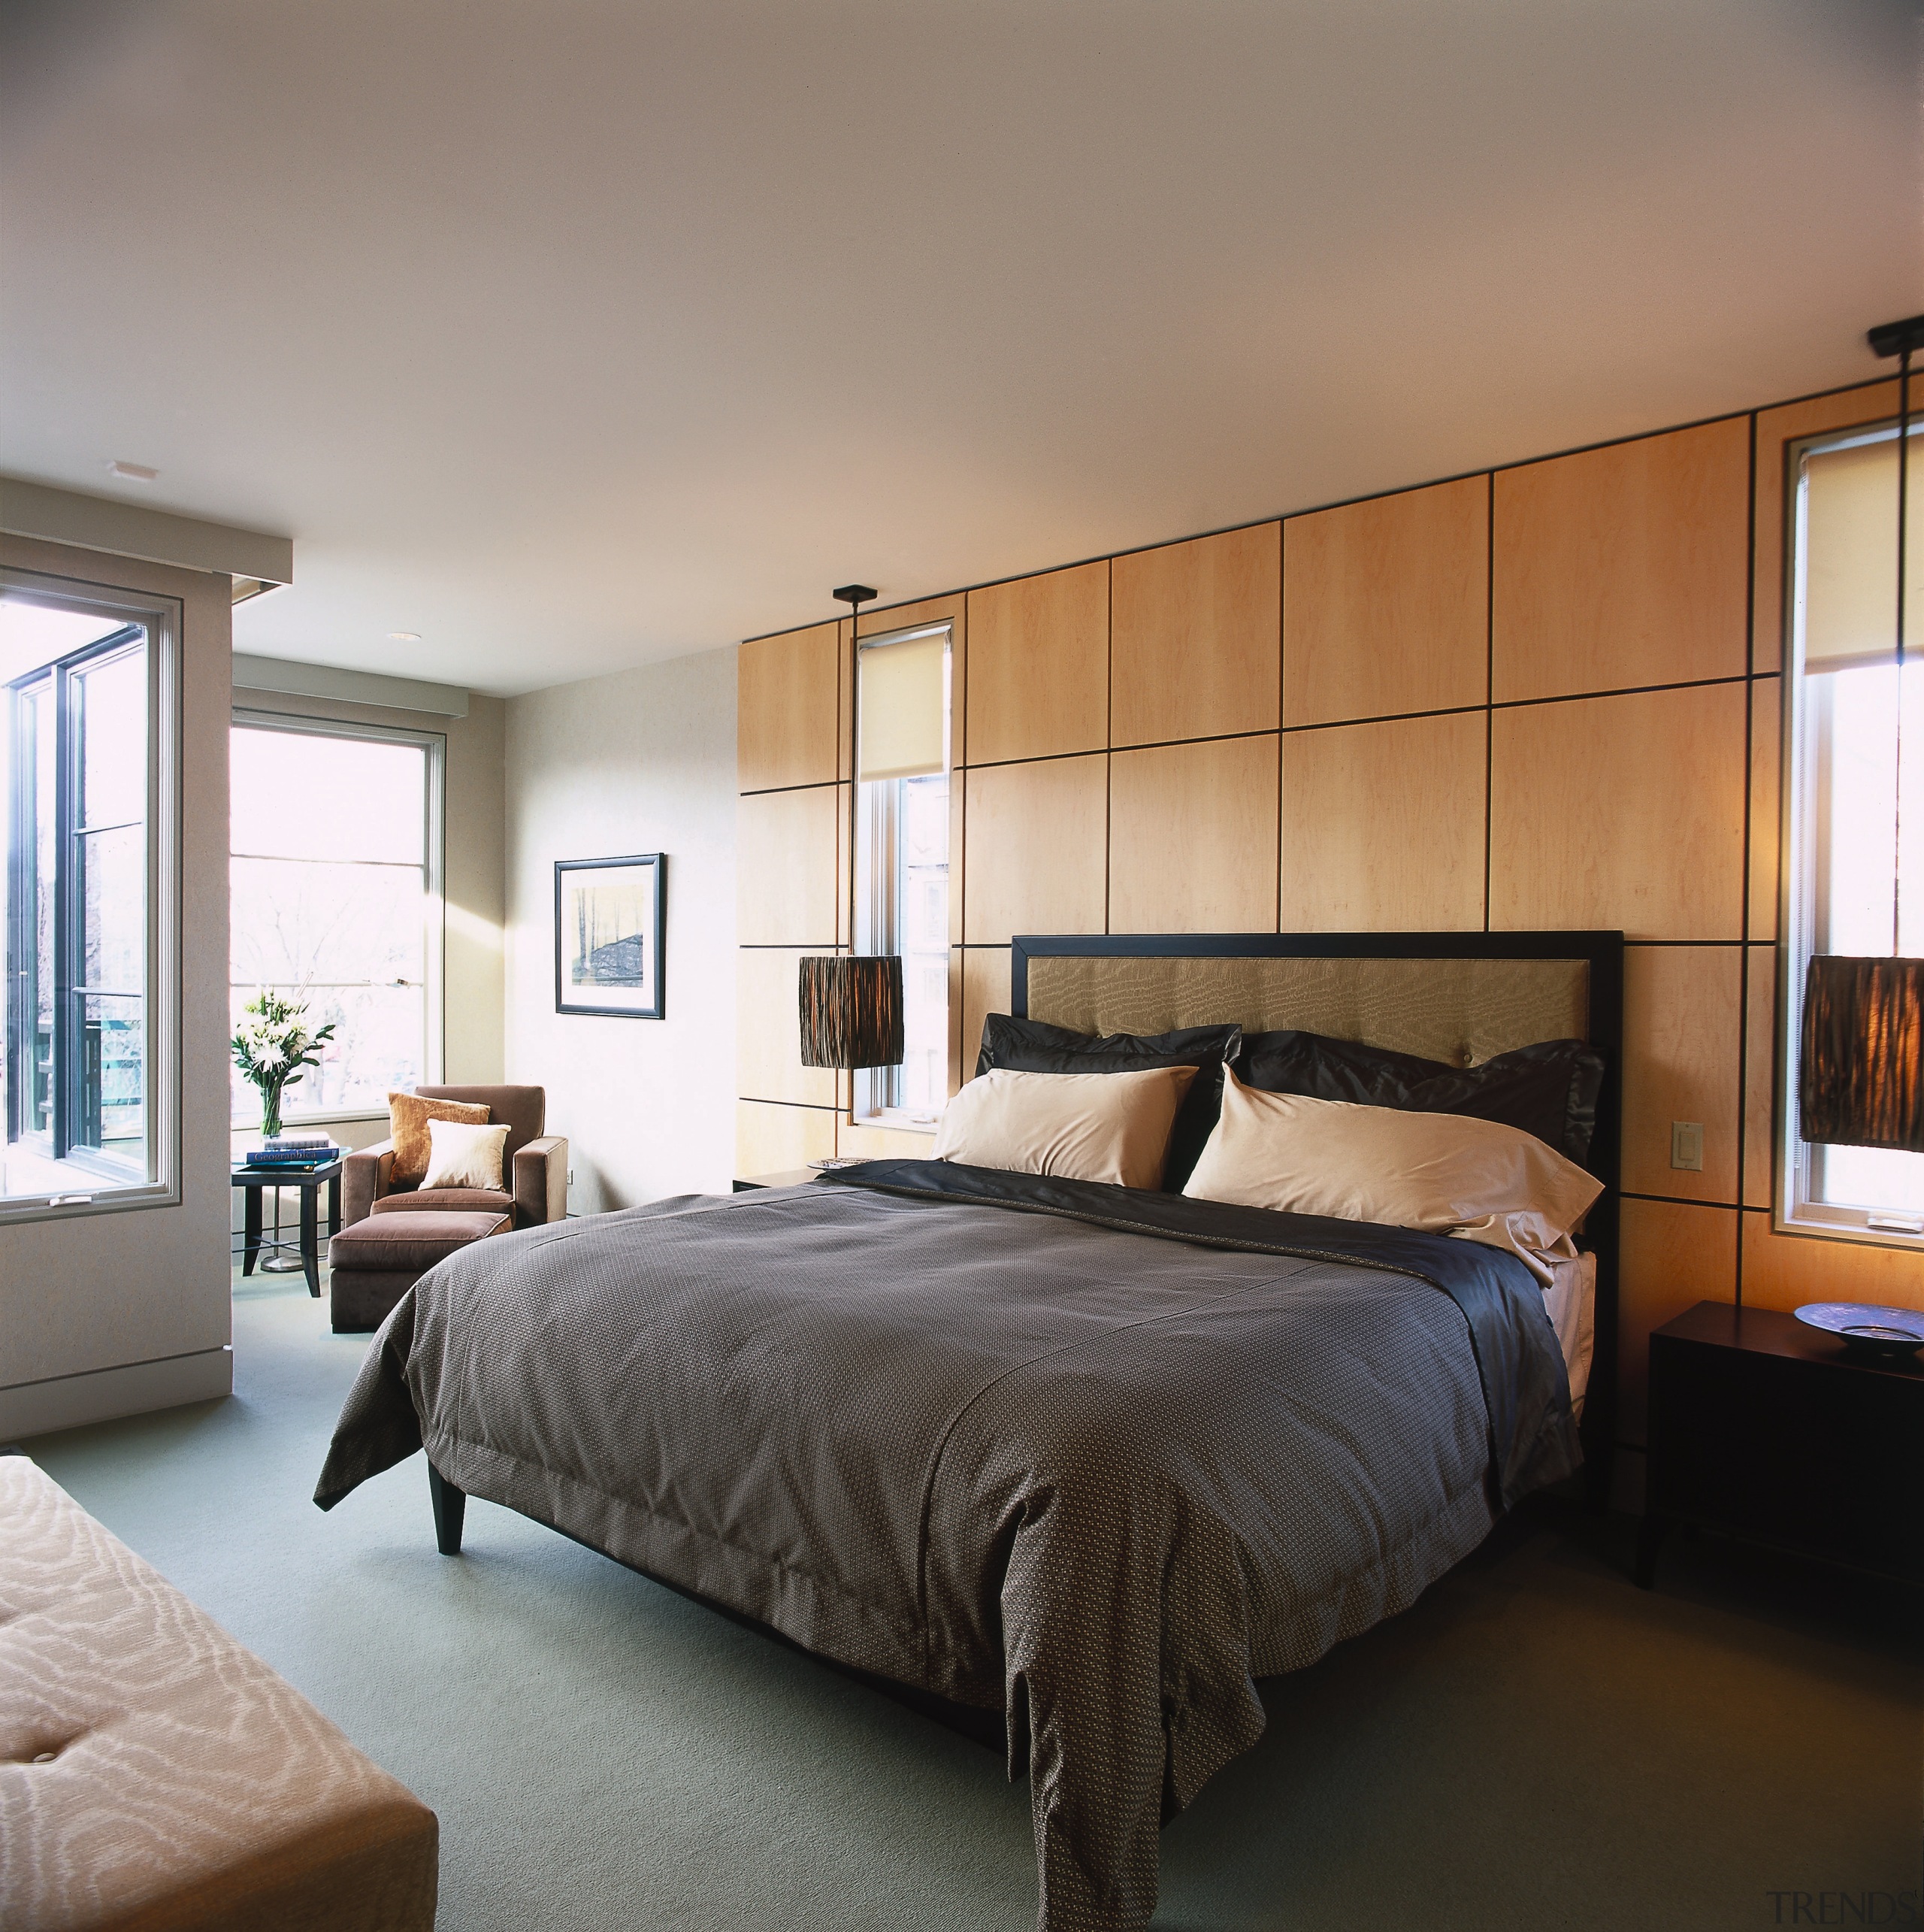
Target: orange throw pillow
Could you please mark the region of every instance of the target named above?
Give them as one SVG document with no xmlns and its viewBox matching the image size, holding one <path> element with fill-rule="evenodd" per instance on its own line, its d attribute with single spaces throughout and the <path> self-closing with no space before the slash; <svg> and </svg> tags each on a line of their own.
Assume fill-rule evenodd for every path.
<svg viewBox="0 0 1924 1932">
<path fill-rule="evenodd" d="M 425 1177 L 430 1162 L 431 1142 L 428 1124 L 431 1119 L 476 1125 L 489 1122 L 490 1109 L 486 1105 L 424 1098 L 413 1094 L 391 1091 L 388 1096 L 390 1113 L 390 1136 L 395 1152 L 391 1179 L 398 1184 L 418 1184 Z"/>
</svg>

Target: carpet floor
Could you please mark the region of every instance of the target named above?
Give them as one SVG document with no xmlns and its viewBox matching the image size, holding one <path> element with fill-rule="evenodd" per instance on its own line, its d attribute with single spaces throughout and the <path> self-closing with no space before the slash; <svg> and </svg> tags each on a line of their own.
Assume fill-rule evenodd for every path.
<svg viewBox="0 0 1924 1932">
<path fill-rule="evenodd" d="M 443 1932 L 605 1932 L 605 1928 L 915 1928 L 1024 1932 L 1034 1923 L 1034 1878 L 1026 1788 L 1008 1785 L 992 1753 L 515 1515 L 474 1501 L 461 1559 L 435 1553 L 422 1461 L 414 1458 L 323 1516 L 309 1501 L 331 1425 L 367 1342 L 333 1336 L 301 1282 L 236 1282 L 234 1398 L 33 1440 L 28 1452 L 97 1516 L 291 1680 L 440 1815 Z M 1914 1599 L 1718 1542 L 1672 1540 L 1653 1594 L 1629 1581 L 1629 1525 L 1529 1506 L 1408 1613 L 1266 1690 L 1268 1734 L 1164 1832 L 1159 1926 L 1197 1932 L 1382 1932 L 1382 1928 L 1747 1928 L 1797 1923 L 1918 1923 L 1921 1681 Z"/>
</svg>

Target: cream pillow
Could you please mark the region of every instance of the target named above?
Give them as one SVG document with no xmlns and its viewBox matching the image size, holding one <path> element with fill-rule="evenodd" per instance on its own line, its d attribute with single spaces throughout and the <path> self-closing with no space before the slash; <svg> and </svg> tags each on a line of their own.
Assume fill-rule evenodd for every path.
<svg viewBox="0 0 1924 1932">
<path fill-rule="evenodd" d="M 510 1128 L 505 1124 L 492 1125 L 461 1123 L 430 1118 L 426 1125 L 431 1145 L 427 1170 L 421 1185 L 423 1189 L 461 1189 L 502 1191 L 505 1143 Z"/>
<path fill-rule="evenodd" d="M 1575 1254 L 1569 1235 L 1602 1192 L 1602 1183 L 1529 1133 L 1496 1122 L 1457 1115 L 1381 1108 L 1252 1089 L 1242 1085 L 1228 1068 L 1220 1118 L 1183 1192 L 1193 1198 L 1432 1231 L 1472 1240 L 1517 1254 L 1546 1284 L 1553 1278 L 1545 1257 Z"/>
<path fill-rule="evenodd" d="M 1116 1183 L 1147 1190 L 1160 1187 L 1171 1128 L 1196 1068 L 1170 1067 L 1123 1074 L 1060 1074 L 994 1069 L 970 1082 L 949 1101 L 942 1116 L 934 1152 L 939 1159 L 1012 1171 Z"/>
</svg>

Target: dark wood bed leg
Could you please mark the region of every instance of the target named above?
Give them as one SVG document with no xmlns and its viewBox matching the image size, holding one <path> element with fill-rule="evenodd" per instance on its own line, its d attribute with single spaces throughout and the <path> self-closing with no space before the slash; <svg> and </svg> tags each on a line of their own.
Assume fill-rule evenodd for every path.
<svg viewBox="0 0 1924 1932">
<path fill-rule="evenodd" d="M 461 1552 L 464 1519 L 465 1493 L 443 1477 L 431 1461 L 428 1466 L 429 1488 L 438 1550 L 444 1555 L 458 1555 Z"/>
</svg>

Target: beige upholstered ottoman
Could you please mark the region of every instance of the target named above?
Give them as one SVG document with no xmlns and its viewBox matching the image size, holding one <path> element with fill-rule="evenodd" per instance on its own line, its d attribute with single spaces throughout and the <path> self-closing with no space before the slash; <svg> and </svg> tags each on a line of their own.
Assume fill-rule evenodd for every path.
<svg viewBox="0 0 1924 1932">
<path fill-rule="evenodd" d="M 331 1722 L 94 1520 L 25 1456 L 0 1455 L 0 1927 L 22 1932 L 427 1932 L 434 1922 L 438 1823 L 433 1812 L 361 1754 Z"/>
</svg>

